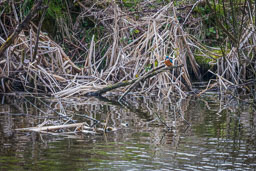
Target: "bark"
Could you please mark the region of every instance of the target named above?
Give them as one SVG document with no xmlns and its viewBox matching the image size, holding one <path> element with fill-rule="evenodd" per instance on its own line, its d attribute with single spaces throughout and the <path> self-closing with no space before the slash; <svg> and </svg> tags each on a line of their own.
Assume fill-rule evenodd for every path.
<svg viewBox="0 0 256 171">
<path fill-rule="evenodd" d="M 101 89 L 95 92 L 90 92 L 85 95 L 90 96 L 100 96 L 105 93 L 112 90 L 122 87 L 124 87 L 130 85 L 134 83 L 134 84 L 131 89 L 135 87 L 139 82 L 142 82 L 149 78 L 150 78 L 164 71 L 167 71 L 176 68 L 182 67 L 184 65 L 181 65 L 165 67 L 165 65 L 162 65 L 150 71 L 144 75 L 142 77 L 131 80 L 119 82 L 108 86 Z M 124 96 L 123 94 L 122 98 Z"/>
</svg>

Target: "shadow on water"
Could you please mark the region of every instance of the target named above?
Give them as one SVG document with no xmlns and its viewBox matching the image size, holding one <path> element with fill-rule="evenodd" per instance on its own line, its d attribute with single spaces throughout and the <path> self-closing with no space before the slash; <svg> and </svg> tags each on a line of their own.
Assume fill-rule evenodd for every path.
<svg viewBox="0 0 256 171">
<path fill-rule="evenodd" d="M 200 98 L 190 97 L 186 99 L 166 99 L 135 97 L 130 97 L 129 102 L 118 103 L 114 100 L 91 98 L 73 98 L 61 100 L 46 98 L 35 98 L 24 96 L 2 96 L 0 108 L 0 170 L 18 169 L 43 170 L 61 170 L 65 169 L 78 170 L 191 170 L 256 170 L 256 131 L 255 126 L 256 122 L 255 107 L 247 103 L 228 98 L 219 100 L 214 93 Z M 71 134 L 64 136 L 56 136 L 31 132 L 23 132 L 15 131 L 16 128 L 32 127 L 47 122 L 55 125 L 60 119 L 71 119 L 75 122 L 86 122 L 90 125 L 95 123 L 81 116 L 85 114 L 102 122 L 108 121 L 108 125 L 117 128 L 117 131 L 101 134 Z M 68 114 L 66 118 L 59 114 L 64 112 Z"/>
</svg>

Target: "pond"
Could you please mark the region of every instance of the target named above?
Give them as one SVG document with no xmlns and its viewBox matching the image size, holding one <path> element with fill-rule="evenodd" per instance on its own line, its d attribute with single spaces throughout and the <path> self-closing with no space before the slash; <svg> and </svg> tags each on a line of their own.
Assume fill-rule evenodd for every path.
<svg viewBox="0 0 256 171">
<path fill-rule="evenodd" d="M 1 97 L 0 114 L 0 170 L 256 170 L 256 113 L 255 105 L 246 100 L 240 101 L 233 98 L 220 98 L 214 93 L 209 93 L 200 98 L 191 96 L 186 99 L 173 99 L 165 98 L 161 99 L 153 98 L 133 97 L 125 104 L 119 104 L 108 99 L 84 98 L 72 98 L 64 100 L 59 100 L 47 98 L 34 98 L 21 95 Z M 57 123 L 60 117 L 55 111 L 65 113 L 77 122 L 92 122 L 81 116 L 86 115 L 106 123 L 117 130 L 100 134 L 87 134 L 81 133 L 71 134 L 54 134 L 16 131 L 15 129 L 36 126 L 46 121 L 53 123 Z"/>
</svg>

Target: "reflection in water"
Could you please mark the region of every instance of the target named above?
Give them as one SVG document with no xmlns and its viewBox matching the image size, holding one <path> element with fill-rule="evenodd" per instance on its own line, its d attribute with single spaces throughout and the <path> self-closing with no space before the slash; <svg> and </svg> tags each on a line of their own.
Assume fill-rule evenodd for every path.
<svg viewBox="0 0 256 171">
<path fill-rule="evenodd" d="M 90 98 L 70 99 L 59 101 L 55 99 L 20 97 L 2 97 L 0 109 L 0 170 L 14 169 L 47 170 L 60 170 L 67 169 L 76 170 L 80 169 L 85 170 L 197 170 L 256 170 L 256 133 L 255 126 L 256 122 L 255 107 L 249 104 L 231 99 L 216 100 L 216 95 L 210 95 L 203 98 L 192 97 L 185 100 L 167 99 L 147 99 L 140 97 L 133 97 L 129 102 L 118 103 L 105 99 Z M 85 114 L 102 122 L 108 121 L 108 125 L 117 128 L 117 131 L 98 135 L 82 134 L 71 134 L 64 136 L 56 136 L 31 132 L 16 132 L 16 128 L 36 126 L 48 120 L 52 124 L 70 119 L 74 121 L 82 122 L 87 121 L 91 126 L 95 123 L 83 117 L 80 117 Z M 64 117 L 59 114 L 65 112 L 68 117 Z"/>
</svg>

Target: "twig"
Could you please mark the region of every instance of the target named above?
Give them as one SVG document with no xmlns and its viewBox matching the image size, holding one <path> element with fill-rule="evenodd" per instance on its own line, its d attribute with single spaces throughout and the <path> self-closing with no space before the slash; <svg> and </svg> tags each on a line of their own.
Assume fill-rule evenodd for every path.
<svg viewBox="0 0 256 171">
<path fill-rule="evenodd" d="M 201 2 L 202 2 L 202 0 L 198 0 L 192 7 L 185 19 L 183 23 L 183 25 L 184 25 L 189 17 L 196 6 L 198 4 Z"/>
</svg>

